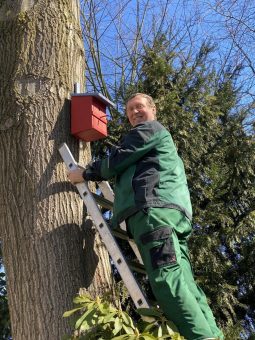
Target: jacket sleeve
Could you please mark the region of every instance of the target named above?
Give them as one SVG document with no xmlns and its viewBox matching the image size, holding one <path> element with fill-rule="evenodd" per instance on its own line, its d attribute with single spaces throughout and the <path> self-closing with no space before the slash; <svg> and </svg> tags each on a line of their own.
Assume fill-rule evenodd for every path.
<svg viewBox="0 0 255 340">
<path fill-rule="evenodd" d="M 94 162 L 93 166 L 103 178 L 108 179 L 113 177 L 123 172 L 126 168 L 135 163 L 140 159 L 148 152 L 156 146 L 160 141 L 160 131 L 155 130 L 155 125 L 151 122 L 147 122 L 138 125 L 130 130 L 119 147 L 112 149 L 110 155 L 106 158 L 99 161 Z"/>
</svg>

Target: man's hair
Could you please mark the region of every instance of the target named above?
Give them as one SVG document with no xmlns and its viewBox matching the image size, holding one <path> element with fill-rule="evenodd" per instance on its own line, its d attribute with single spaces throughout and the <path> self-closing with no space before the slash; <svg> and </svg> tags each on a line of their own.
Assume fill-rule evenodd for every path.
<svg viewBox="0 0 255 340">
<path fill-rule="evenodd" d="M 137 96 L 140 96 L 146 98 L 148 103 L 151 107 L 156 107 L 155 103 L 152 97 L 146 94 L 142 93 L 135 93 L 133 94 L 128 98 L 126 102 L 126 107 L 127 105 L 127 103 L 132 99 Z"/>
</svg>

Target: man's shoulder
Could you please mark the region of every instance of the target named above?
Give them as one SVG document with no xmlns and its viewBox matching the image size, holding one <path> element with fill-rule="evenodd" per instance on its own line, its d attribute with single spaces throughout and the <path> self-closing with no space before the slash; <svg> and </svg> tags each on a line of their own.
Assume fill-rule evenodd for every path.
<svg viewBox="0 0 255 340">
<path fill-rule="evenodd" d="M 146 143 L 150 140 L 154 139 L 154 138 L 158 139 L 159 134 L 162 137 L 171 135 L 170 134 L 166 129 L 162 124 L 155 120 L 153 121 L 147 121 L 139 124 L 132 128 L 126 136 L 124 140 L 124 144 L 132 144 L 134 143 L 138 145 L 139 144 L 143 145 L 142 144 Z"/>
<path fill-rule="evenodd" d="M 155 133 L 162 130 L 167 131 L 165 127 L 159 122 L 156 120 L 152 120 L 154 121 L 146 121 L 137 125 L 136 126 L 132 128 L 132 130 L 137 131 L 148 131 L 150 133 Z"/>
</svg>

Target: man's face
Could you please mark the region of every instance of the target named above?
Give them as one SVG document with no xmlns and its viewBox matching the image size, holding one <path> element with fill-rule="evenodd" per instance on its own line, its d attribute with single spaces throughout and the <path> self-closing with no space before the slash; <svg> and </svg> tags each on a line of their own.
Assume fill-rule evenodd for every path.
<svg viewBox="0 0 255 340">
<path fill-rule="evenodd" d="M 151 121 L 155 120 L 156 108 L 149 105 L 148 100 L 144 97 L 138 95 L 128 101 L 127 104 L 126 110 L 128 118 L 130 123 L 133 127 L 140 123 L 147 121 Z"/>
</svg>

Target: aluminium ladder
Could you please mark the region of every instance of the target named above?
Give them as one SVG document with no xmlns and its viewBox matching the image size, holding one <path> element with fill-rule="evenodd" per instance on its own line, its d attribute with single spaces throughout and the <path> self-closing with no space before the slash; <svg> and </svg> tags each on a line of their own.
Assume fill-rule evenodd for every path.
<svg viewBox="0 0 255 340">
<path fill-rule="evenodd" d="M 137 257 L 141 264 L 140 271 L 144 273 L 142 263 L 139 252 L 134 243 L 129 240 L 126 233 L 115 231 L 114 233 L 104 219 L 101 211 L 98 206 L 98 204 L 104 207 L 111 208 L 114 197 L 113 193 L 108 182 L 99 182 L 98 184 L 100 189 L 104 196 L 104 197 L 91 193 L 86 182 L 84 182 L 76 184 L 79 193 L 83 201 L 87 208 L 87 212 L 91 216 L 93 221 L 120 275 L 137 309 L 138 308 L 150 308 L 147 300 L 135 278 L 129 266 L 121 251 L 119 246 L 114 238 L 113 233 L 117 236 L 128 240 Z M 64 142 L 59 149 L 59 151 L 66 166 L 71 171 L 77 169 L 78 165 L 75 160 L 67 145 Z M 120 228 L 125 229 L 125 225 L 123 223 Z M 139 267 L 136 263 L 137 271 L 139 271 Z"/>
</svg>

